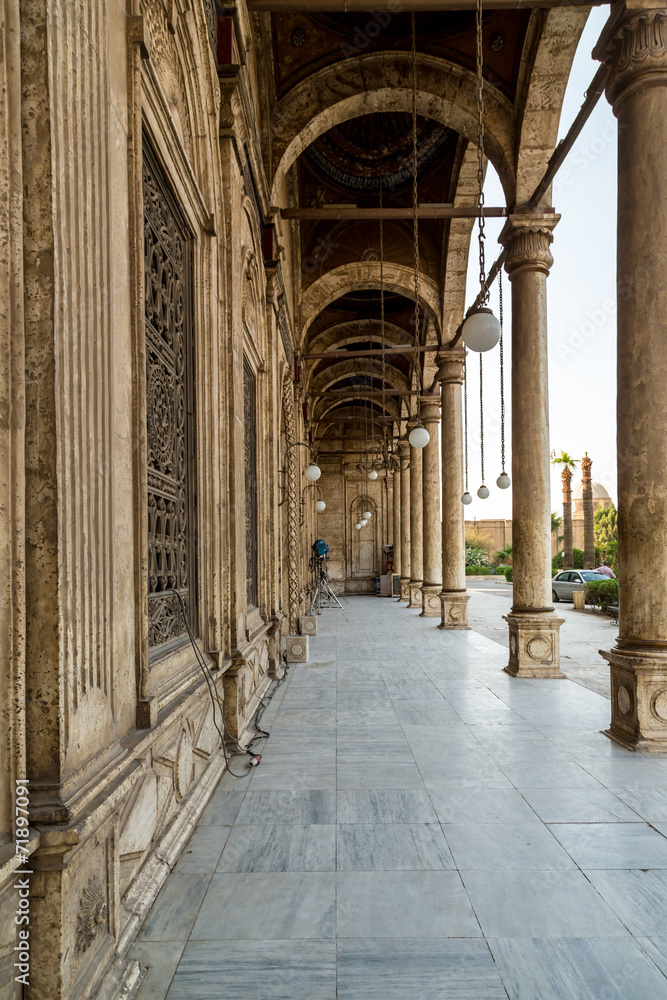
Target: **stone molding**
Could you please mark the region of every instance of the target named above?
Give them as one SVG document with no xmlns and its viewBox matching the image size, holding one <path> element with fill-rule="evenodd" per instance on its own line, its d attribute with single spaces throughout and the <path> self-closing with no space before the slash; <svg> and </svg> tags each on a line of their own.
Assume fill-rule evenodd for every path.
<svg viewBox="0 0 667 1000">
<path fill-rule="evenodd" d="M 424 617 L 441 618 L 441 604 L 440 593 L 441 589 L 439 585 L 434 585 L 424 584 L 421 589 L 422 599 L 422 608 L 420 616 Z"/>
<path fill-rule="evenodd" d="M 616 10 L 593 52 L 594 57 L 607 65 L 610 73 L 606 89 L 608 99 L 616 112 L 619 102 L 638 87 L 667 84 L 667 7 L 646 9 L 635 2 L 627 2 L 617 6 Z"/>
<path fill-rule="evenodd" d="M 501 233 L 498 241 L 506 248 L 505 267 L 510 277 L 518 270 L 537 270 L 547 275 L 554 261 L 549 247 L 553 241 L 553 230 L 560 219 L 560 215 L 550 214 L 530 216 L 516 214 L 510 215 Z"/>
</svg>

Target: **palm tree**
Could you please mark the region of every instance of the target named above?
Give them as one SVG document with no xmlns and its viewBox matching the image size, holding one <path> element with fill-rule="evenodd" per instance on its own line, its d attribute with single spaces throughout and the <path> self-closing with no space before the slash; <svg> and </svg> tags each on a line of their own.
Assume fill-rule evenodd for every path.
<svg viewBox="0 0 667 1000">
<path fill-rule="evenodd" d="M 584 569 L 595 569 L 594 512 L 593 508 L 592 479 L 591 473 L 592 467 L 592 461 L 586 453 L 581 461 L 582 481 L 582 492 L 584 523 Z"/>
<path fill-rule="evenodd" d="M 512 545 L 507 543 L 504 548 L 494 553 L 494 558 L 498 563 L 510 565 L 512 564 Z"/>
<path fill-rule="evenodd" d="M 560 544 L 563 540 L 564 536 L 558 534 L 562 523 L 563 518 L 552 511 L 551 518 L 551 534 L 556 534 L 557 550 L 557 555 L 558 553 Z"/>
<path fill-rule="evenodd" d="M 579 461 L 571 457 L 568 453 L 562 451 L 558 457 L 552 452 L 552 464 L 563 466 L 561 474 L 563 494 L 563 569 L 573 568 L 573 544 L 572 521 L 571 486 L 572 473 Z"/>
</svg>

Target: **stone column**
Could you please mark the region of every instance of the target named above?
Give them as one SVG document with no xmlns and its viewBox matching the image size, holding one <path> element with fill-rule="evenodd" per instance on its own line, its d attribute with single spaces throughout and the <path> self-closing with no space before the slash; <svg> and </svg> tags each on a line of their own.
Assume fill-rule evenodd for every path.
<svg viewBox="0 0 667 1000">
<path fill-rule="evenodd" d="M 467 606 L 470 596 L 466 591 L 465 564 L 465 527 L 464 516 L 465 508 L 461 500 L 464 490 L 464 443 L 462 409 L 462 390 L 465 353 L 460 350 L 439 355 L 436 360 L 439 366 L 438 379 L 441 384 L 442 419 L 441 424 L 442 490 L 442 588 L 440 595 L 441 629 L 468 629 L 468 615 Z"/>
<path fill-rule="evenodd" d="M 551 541 L 546 279 L 553 261 L 550 250 L 552 231 L 560 217 L 554 214 L 517 215 L 510 216 L 499 238 L 507 250 L 505 266 L 512 284 L 512 469 L 513 491 L 513 606 L 506 620 L 509 626 L 510 653 L 507 671 L 514 676 L 537 677 L 562 677 L 559 665 L 559 629 L 564 621 L 555 615 L 551 602 Z"/>
<path fill-rule="evenodd" d="M 609 64 L 612 73 L 606 91 L 618 121 L 617 318 L 617 405 L 620 620 L 616 647 L 602 654 L 610 664 L 612 717 L 608 736 L 634 751 L 667 751 L 667 411 L 664 404 L 667 387 L 667 297 L 665 278 L 667 263 L 667 8 L 650 9 L 635 2 L 614 3 L 613 14 L 594 53 Z"/>
<path fill-rule="evenodd" d="M 440 617 L 440 593 L 442 586 L 442 566 L 441 541 L 439 436 L 440 412 L 440 395 L 421 397 L 421 419 L 430 436 L 429 443 L 423 450 L 422 466 L 423 514 L 423 567 L 422 606 L 421 617 Z"/>
<path fill-rule="evenodd" d="M 393 474 L 393 543 L 394 573 L 400 576 L 401 570 L 401 473 L 397 469 Z"/>
<path fill-rule="evenodd" d="M 411 526 L 410 549 L 411 553 L 410 560 L 409 607 L 421 607 L 421 591 L 423 580 L 423 519 L 422 474 L 423 454 L 422 449 L 410 448 L 410 518 Z"/>
<path fill-rule="evenodd" d="M 399 445 L 401 470 L 400 475 L 400 494 L 401 516 L 400 534 L 401 544 L 401 592 L 400 601 L 409 601 L 410 593 L 409 589 L 410 579 L 411 553 L 411 528 L 410 505 L 411 494 L 410 483 L 411 472 L 410 465 L 410 447 L 407 440 L 400 440 Z"/>
</svg>

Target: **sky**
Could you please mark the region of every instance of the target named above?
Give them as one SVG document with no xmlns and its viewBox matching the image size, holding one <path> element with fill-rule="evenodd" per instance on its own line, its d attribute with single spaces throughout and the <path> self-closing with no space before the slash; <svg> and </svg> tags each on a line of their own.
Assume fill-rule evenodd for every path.
<svg viewBox="0 0 667 1000">
<path fill-rule="evenodd" d="M 592 479 L 603 484 L 616 503 L 616 120 L 603 94 L 553 184 L 552 205 L 562 217 L 555 230 L 552 248 L 554 264 L 547 282 L 549 359 L 550 439 L 552 452 L 565 451 L 579 460 L 586 451 L 593 461 Z M 469 353 L 468 434 L 469 486 L 474 502 L 466 508 L 466 519 L 511 518 L 511 490 L 498 490 L 495 481 L 500 472 L 500 398 L 499 349 L 484 354 L 485 478 L 491 493 L 487 500 L 478 499 L 476 492 L 481 482 L 479 416 L 479 355 Z M 584 94 L 600 64 L 590 56 L 608 15 L 608 7 L 592 9 L 577 50 L 562 109 L 559 139 L 566 134 L 584 99 Z M 507 471 L 511 476 L 511 356 L 510 282 L 504 274 L 506 439 Z M 477 230 L 475 226 L 468 269 L 466 303 L 471 304 L 478 291 Z M 504 220 L 491 219 L 486 222 L 486 260 L 489 267 L 501 249 L 497 241 Z M 484 191 L 487 206 L 505 205 L 502 188 L 493 168 L 489 166 Z M 562 515 L 560 467 L 553 467 L 551 481 L 551 510 Z M 498 281 L 491 293 L 491 306 L 498 317 Z M 578 465 L 573 480 L 573 491 L 581 481 Z"/>
</svg>

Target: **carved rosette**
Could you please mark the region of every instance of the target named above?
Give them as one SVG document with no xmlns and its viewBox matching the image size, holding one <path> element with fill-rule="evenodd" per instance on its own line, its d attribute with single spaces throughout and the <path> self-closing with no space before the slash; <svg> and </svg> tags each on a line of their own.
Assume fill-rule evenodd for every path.
<svg viewBox="0 0 667 1000">
<path fill-rule="evenodd" d="M 510 277 L 516 272 L 522 270 L 538 270 L 547 275 L 554 261 L 549 247 L 553 241 L 553 229 L 561 217 L 555 214 L 537 216 L 529 216 L 513 215 L 509 217 L 500 237 L 500 242 L 506 249 L 505 267 Z"/>
<path fill-rule="evenodd" d="M 667 7 L 633 13 L 631 4 L 617 4 L 616 15 L 612 17 L 594 52 L 594 57 L 607 64 L 611 71 L 606 90 L 609 101 L 616 110 L 620 100 L 639 86 L 654 85 L 667 85 Z"/>
<path fill-rule="evenodd" d="M 437 378 L 441 383 L 447 383 L 462 384 L 464 379 L 464 352 L 440 354 L 436 355 L 436 363 L 438 367 Z"/>
</svg>

